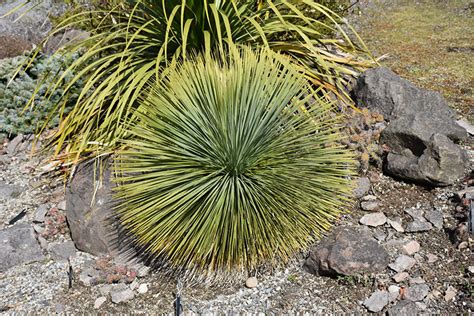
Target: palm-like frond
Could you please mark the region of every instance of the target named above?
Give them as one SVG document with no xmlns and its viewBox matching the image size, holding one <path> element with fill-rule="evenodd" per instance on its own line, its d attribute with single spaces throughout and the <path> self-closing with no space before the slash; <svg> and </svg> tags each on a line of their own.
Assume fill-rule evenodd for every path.
<svg viewBox="0 0 474 316">
<path fill-rule="evenodd" d="M 279 55 L 268 50 L 255 53 L 248 48 L 229 60 L 215 59 L 208 55 L 189 60 L 169 72 L 160 84 L 155 84 L 137 112 L 138 120 L 132 129 L 133 137 L 125 141 L 124 148 L 117 153 L 116 167 L 119 185 L 116 192 L 119 203 L 118 212 L 121 223 L 126 227 L 138 244 L 148 252 L 167 259 L 173 267 L 201 271 L 228 271 L 235 267 L 251 268 L 265 261 L 273 263 L 287 259 L 317 237 L 336 219 L 350 192 L 349 177 L 352 173 L 352 154 L 336 144 L 341 137 L 338 131 L 338 118 L 334 117 L 331 106 L 313 93 L 303 76 Z"/>
<path fill-rule="evenodd" d="M 52 35 L 59 33 L 66 29 L 92 23 L 90 38 L 67 48 L 73 51 L 86 46 L 86 52 L 70 67 L 77 75 L 68 86 L 73 85 L 76 80 L 85 79 L 86 84 L 76 106 L 60 127 L 53 142 L 58 152 L 66 147 L 66 153 L 79 155 L 89 151 L 115 148 L 117 140 L 126 136 L 126 126 L 133 118 L 137 98 L 142 94 L 144 86 L 149 82 L 160 80 L 162 66 L 168 66 L 196 51 L 223 51 L 230 42 L 255 47 L 265 46 L 289 56 L 312 83 L 325 92 L 333 92 L 341 98 L 348 99 L 343 90 L 347 77 L 371 65 L 372 61 L 362 42 L 355 36 L 356 42 L 351 41 L 340 25 L 344 20 L 314 0 L 264 0 L 258 8 L 255 0 L 126 0 L 114 2 L 114 6 L 75 14 L 60 23 Z M 328 37 L 328 31 L 341 34 L 340 40 Z M 51 86 L 51 92 L 57 87 Z"/>
</svg>

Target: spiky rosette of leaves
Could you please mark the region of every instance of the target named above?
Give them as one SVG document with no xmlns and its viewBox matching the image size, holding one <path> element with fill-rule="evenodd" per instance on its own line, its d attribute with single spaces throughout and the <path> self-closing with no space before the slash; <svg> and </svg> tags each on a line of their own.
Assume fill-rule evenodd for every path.
<svg viewBox="0 0 474 316">
<path fill-rule="evenodd" d="M 293 68 L 281 55 L 265 50 L 254 53 L 248 49 L 237 53 L 232 59 L 224 61 L 206 55 L 185 62 L 169 72 L 160 84 L 154 85 L 138 111 L 139 120 L 131 131 L 132 137 L 125 141 L 125 147 L 117 153 L 116 167 L 118 184 L 117 191 L 119 220 L 145 251 L 165 258 L 173 267 L 195 271 L 230 271 L 234 268 L 250 269 L 264 262 L 278 263 L 289 258 L 330 227 L 331 222 L 337 218 L 350 190 L 349 177 L 352 173 L 352 154 L 336 143 L 342 137 L 338 130 L 338 119 L 331 110 L 331 106 L 316 95 L 307 84 L 303 75 Z"/>
</svg>

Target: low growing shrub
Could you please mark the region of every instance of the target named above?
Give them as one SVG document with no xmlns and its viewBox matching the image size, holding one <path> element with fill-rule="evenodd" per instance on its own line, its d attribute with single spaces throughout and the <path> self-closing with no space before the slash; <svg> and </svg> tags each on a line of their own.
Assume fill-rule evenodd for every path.
<svg viewBox="0 0 474 316">
<path fill-rule="evenodd" d="M 71 88 L 65 97 L 63 89 L 56 89 L 50 96 L 48 91 L 55 77 L 65 75 L 64 82 L 70 81 L 73 76 L 71 72 L 65 72 L 68 66 L 76 59 L 78 55 L 64 56 L 57 55 L 52 57 L 40 56 L 27 69 L 17 73 L 18 69 L 25 63 L 28 57 L 22 56 L 0 60 L 0 134 L 4 134 L 4 136 L 13 137 L 18 134 L 31 134 L 44 127 L 54 127 L 58 125 L 60 120 L 57 109 L 61 107 L 62 115 L 67 115 L 75 102 L 81 89 L 81 81 L 77 81 Z M 34 93 L 35 95 L 31 106 L 25 108 Z"/>
</svg>

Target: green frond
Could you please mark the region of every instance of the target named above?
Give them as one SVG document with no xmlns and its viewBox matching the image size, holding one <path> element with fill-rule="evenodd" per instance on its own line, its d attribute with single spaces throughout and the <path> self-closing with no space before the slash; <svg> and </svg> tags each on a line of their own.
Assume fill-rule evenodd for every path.
<svg viewBox="0 0 474 316">
<path fill-rule="evenodd" d="M 163 71 L 196 52 L 223 53 L 231 42 L 241 45 L 249 45 L 255 49 L 266 46 L 289 57 L 312 84 L 326 96 L 329 92 L 346 101 L 350 100 L 344 89 L 348 79 L 359 71 L 371 66 L 374 62 L 360 38 L 351 29 L 338 15 L 314 0 L 266 0 L 258 3 L 254 0 L 225 0 L 219 1 L 191 0 L 124 0 L 114 2 L 110 6 L 94 8 L 71 15 L 62 21 L 51 35 L 57 34 L 67 29 L 87 26 L 92 36 L 65 49 L 71 51 L 83 49 L 84 53 L 69 69 L 77 75 L 70 82 L 70 86 L 79 80 L 85 81 L 84 89 L 71 113 L 63 121 L 52 142 L 58 153 L 66 148 L 66 154 L 74 160 L 89 153 L 114 150 L 117 145 L 117 140 L 123 138 L 127 132 L 126 126 L 134 121 L 138 98 L 142 95 L 144 86 L 151 81 L 159 81 L 163 75 Z M 339 39 L 333 38 L 332 32 L 337 32 Z"/>
</svg>

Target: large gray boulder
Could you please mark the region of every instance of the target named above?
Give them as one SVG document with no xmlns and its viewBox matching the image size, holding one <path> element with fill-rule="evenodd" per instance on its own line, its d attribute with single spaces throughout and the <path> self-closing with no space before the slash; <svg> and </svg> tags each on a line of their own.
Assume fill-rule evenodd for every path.
<svg viewBox="0 0 474 316">
<path fill-rule="evenodd" d="M 304 267 L 307 271 L 313 274 L 333 276 L 340 275 L 352 275 L 364 273 L 374 273 L 382 271 L 386 268 L 389 260 L 387 252 L 367 233 L 346 227 L 347 228 L 338 228 L 333 232 L 315 248 L 310 251 L 310 255 L 305 262 Z"/>
<path fill-rule="evenodd" d="M 367 70 L 359 76 L 352 92 L 359 107 L 366 107 L 383 115 L 387 121 L 413 114 L 420 112 L 430 115 L 454 119 L 456 114 L 449 107 L 440 94 L 436 92 L 420 88 L 416 86 L 407 80 L 402 78 L 386 67 L 379 67 Z"/>
<path fill-rule="evenodd" d="M 401 78 L 387 68 L 374 68 L 365 72 L 359 77 L 353 92 L 356 101 L 359 107 L 366 107 L 384 115 L 385 119 L 391 123 L 382 131 L 380 141 L 389 152 L 383 169 L 392 176 L 406 180 L 418 182 L 434 186 L 442 186 L 451 184 L 463 176 L 466 165 L 466 157 L 463 152 L 454 142 L 467 138 L 467 131 L 455 122 L 455 112 L 448 106 L 439 93 L 419 88 L 408 81 Z"/>
<path fill-rule="evenodd" d="M 47 35 L 52 28 L 52 24 L 49 17 L 58 15 L 66 11 L 67 6 L 59 1 L 49 0 L 34 0 L 23 6 L 18 10 L 4 18 L 0 19 L 0 34 L 5 35 L 10 35 L 28 42 L 37 44 Z M 25 0 L 5 0 L 0 2 L 0 16 L 3 16 L 25 3 Z"/>
<path fill-rule="evenodd" d="M 113 204 L 112 197 L 112 189 L 113 185 L 110 180 L 111 174 L 108 168 L 104 168 L 92 162 L 80 164 L 66 189 L 66 215 L 73 241 L 78 249 L 96 255 L 113 254 L 115 249 L 116 235 L 116 231 L 114 224 L 112 209 Z M 100 174 L 100 170 L 103 170 L 103 174 Z"/>
<path fill-rule="evenodd" d="M 465 175 L 465 168 L 468 161 L 466 153 L 449 139 L 445 135 L 439 134 L 433 134 L 422 153 L 416 152 L 416 155 L 408 148 L 403 149 L 400 153 L 394 152 L 388 154 L 385 166 L 385 171 L 389 174 L 398 178 L 427 184 L 437 186 L 445 186 L 453 183 Z"/>
<path fill-rule="evenodd" d="M 14 266 L 43 260 L 45 258 L 39 245 L 35 238 L 33 228 L 26 224 L 18 224 L 14 226 L 0 230 L 0 272 L 3 272 Z"/>
</svg>

